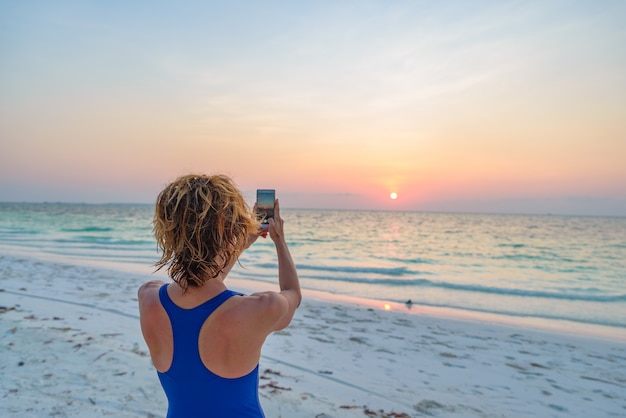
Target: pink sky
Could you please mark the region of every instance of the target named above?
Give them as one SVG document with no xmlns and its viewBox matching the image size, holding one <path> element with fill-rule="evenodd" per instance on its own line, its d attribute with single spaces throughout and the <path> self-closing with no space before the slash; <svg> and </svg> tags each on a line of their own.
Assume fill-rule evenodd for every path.
<svg viewBox="0 0 626 418">
<path fill-rule="evenodd" d="M 152 202 L 162 185 L 188 171 L 229 173 L 249 196 L 256 188 L 275 187 L 286 205 L 293 207 L 577 213 L 626 215 L 626 55 L 626 7 L 623 2 L 576 3 L 562 2 L 483 2 L 480 7 L 444 2 L 426 6 L 407 1 L 390 4 L 320 3 L 301 5 L 279 2 L 239 7 L 190 2 L 179 8 L 140 2 L 111 9 L 106 2 L 74 7 L 35 2 L 0 5 L 0 44 L 7 63 L 0 72 L 0 201 Z M 398 192 L 398 200 L 389 199 L 390 192 Z"/>
</svg>

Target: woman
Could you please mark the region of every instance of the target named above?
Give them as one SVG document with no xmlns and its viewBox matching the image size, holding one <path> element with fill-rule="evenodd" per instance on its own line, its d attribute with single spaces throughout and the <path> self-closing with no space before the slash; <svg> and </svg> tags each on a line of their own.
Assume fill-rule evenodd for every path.
<svg viewBox="0 0 626 418">
<path fill-rule="evenodd" d="M 240 254 L 258 238 L 260 225 L 231 180 L 225 176 L 188 175 L 177 179 L 163 190 L 157 199 L 154 220 L 154 235 L 163 254 L 157 265 L 158 270 L 166 265 L 173 283 L 151 280 L 140 287 L 138 295 L 141 329 L 168 400 L 168 418 L 183 417 L 264 417 L 258 398 L 258 365 L 264 341 L 271 332 L 286 328 L 301 300 L 298 276 L 285 239 L 279 204 L 276 199 L 274 218 L 269 220 L 269 234 L 275 245 L 278 261 L 278 277 L 280 292 L 263 292 L 245 296 L 227 289 L 225 279 Z"/>
</svg>

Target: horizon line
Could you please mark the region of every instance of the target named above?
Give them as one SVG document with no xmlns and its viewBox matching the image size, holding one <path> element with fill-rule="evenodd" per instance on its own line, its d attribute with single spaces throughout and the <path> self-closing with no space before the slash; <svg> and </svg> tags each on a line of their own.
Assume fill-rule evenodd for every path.
<svg viewBox="0 0 626 418">
<path fill-rule="evenodd" d="M 546 216 L 579 217 L 614 218 L 626 218 L 626 214 L 601 214 L 579 213 L 544 212 L 540 211 L 533 212 L 515 211 L 482 211 L 478 210 L 470 211 L 455 210 L 449 209 L 410 209 L 404 208 L 400 209 L 384 208 L 342 208 L 320 207 L 289 206 L 281 209 L 288 210 L 325 211 L 358 212 L 373 212 L 406 213 L 441 214 L 476 215 L 499 215 L 522 216 Z M 4 201 L 0 200 L 0 204 L 4 205 L 8 204 L 57 205 L 96 206 L 154 206 L 155 203 L 139 202 L 96 202 L 74 201 Z"/>
</svg>

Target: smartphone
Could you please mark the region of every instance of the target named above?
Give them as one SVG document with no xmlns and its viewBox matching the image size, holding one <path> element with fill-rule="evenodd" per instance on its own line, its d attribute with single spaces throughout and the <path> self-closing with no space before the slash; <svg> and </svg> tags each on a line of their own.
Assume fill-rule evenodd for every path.
<svg viewBox="0 0 626 418">
<path fill-rule="evenodd" d="M 257 199 L 256 203 L 258 219 L 262 221 L 263 224 L 269 224 L 268 219 L 274 217 L 275 191 L 274 189 L 257 189 Z"/>
</svg>

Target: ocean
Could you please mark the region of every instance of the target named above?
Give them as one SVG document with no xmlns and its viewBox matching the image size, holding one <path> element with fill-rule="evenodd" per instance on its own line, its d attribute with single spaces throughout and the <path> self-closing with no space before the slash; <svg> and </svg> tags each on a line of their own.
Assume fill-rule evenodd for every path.
<svg viewBox="0 0 626 418">
<path fill-rule="evenodd" d="M 526 318 L 584 326 L 608 326 L 620 333 L 626 332 L 626 218 L 596 217 L 362 211 L 305 210 L 282 208 L 288 242 L 304 288 L 340 295 L 404 304 L 409 308 L 417 306 L 439 307 L 467 313 L 496 315 L 503 318 Z M 96 265 L 127 266 L 129 270 L 150 272 L 159 255 L 152 234 L 153 205 L 101 205 L 46 203 L 0 203 L 0 253 L 17 251 L 23 254 L 44 255 Z M 231 274 L 244 279 L 275 284 L 277 267 L 272 242 L 261 238 L 240 257 L 240 263 Z"/>
</svg>

